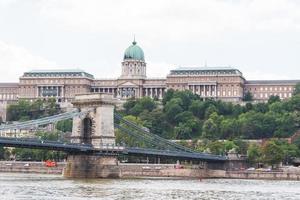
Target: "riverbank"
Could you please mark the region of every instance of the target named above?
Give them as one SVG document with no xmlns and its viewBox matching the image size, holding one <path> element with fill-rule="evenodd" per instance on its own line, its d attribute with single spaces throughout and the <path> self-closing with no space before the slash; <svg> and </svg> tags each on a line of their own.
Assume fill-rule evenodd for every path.
<svg viewBox="0 0 300 200">
<path fill-rule="evenodd" d="M 172 164 L 153 164 L 119 163 L 120 175 L 121 178 L 127 178 L 150 177 L 160 177 L 164 178 L 168 177 L 181 178 L 212 178 L 235 179 L 249 179 L 272 180 L 291 180 L 300 181 L 300 172 L 277 172 L 271 171 L 267 172 L 259 171 L 232 171 L 216 170 L 202 169 L 197 166 L 185 166 L 178 168 Z M 62 162 L 57 163 L 57 166 L 53 167 L 47 167 L 44 162 L 35 162 L 13 161 L 0 161 L 0 172 L 27 173 L 52 174 L 62 174 L 66 163 Z"/>
<path fill-rule="evenodd" d="M 50 174 L 62 174 L 63 168 L 65 167 L 65 163 L 63 162 L 58 162 L 56 167 L 47 167 L 44 162 L 36 162 L 16 161 L 0 161 L 0 172 L 4 172 L 23 173 L 31 173 Z"/>
</svg>

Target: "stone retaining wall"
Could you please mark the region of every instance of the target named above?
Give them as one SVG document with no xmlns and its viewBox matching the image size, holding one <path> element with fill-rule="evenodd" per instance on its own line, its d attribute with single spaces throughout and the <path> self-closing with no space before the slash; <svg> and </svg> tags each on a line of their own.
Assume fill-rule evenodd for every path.
<svg viewBox="0 0 300 200">
<path fill-rule="evenodd" d="M 15 161 L 17 162 L 11 161 L 1 161 L 0 164 L 0 172 L 10 172 L 29 173 L 34 173 L 53 174 L 62 174 L 63 168 L 65 167 L 65 163 L 57 163 L 57 167 L 46 167 L 44 163 L 45 162 L 27 162 Z"/>
<path fill-rule="evenodd" d="M 289 172 L 268 172 L 250 171 L 227 171 L 223 173 L 222 176 L 224 175 L 225 176 L 221 178 L 226 178 L 245 179 L 255 179 L 274 180 L 300 180 L 300 175 L 299 173 Z"/>
<path fill-rule="evenodd" d="M 197 178 L 206 178 L 208 177 L 207 172 L 208 171 L 204 169 L 190 168 L 180 168 L 178 169 L 174 167 L 176 165 L 156 164 L 119 164 L 120 172 L 120 176 L 123 177 L 176 177 Z"/>
<path fill-rule="evenodd" d="M 142 177 L 173 177 L 196 178 L 221 178 L 244 179 L 253 179 L 276 180 L 300 180 L 300 173 L 290 172 L 271 172 L 249 171 L 235 171 L 213 170 L 197 169 L 196 166 L 190 166 L 185 168 L 177 169 L 171 164 L 124 164 L 122 163 L 117 166 L 119 169 L 121 178 Z M 58 163 L 58 167 L 46 167 L 43 162 L 28 162 L 0 161 L 0 172 L 7 172 L 30 173 L 59 174 L 63 174 L 63 170 L 66 166 L 66 163 Z"/>
</svg>

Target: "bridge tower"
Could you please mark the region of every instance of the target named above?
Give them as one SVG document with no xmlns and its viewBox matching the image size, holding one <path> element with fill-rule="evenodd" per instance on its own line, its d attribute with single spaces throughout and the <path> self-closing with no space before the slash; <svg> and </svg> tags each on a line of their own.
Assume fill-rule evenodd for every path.
<svg viewBox="0 0 300 200">
<path fill-rule="evenodd" d="M 114 116 L 113 114 L 116 101 L 111 94 L 87 94 L 83 95 L 76 95 L 74 100 L 72 103 L 74 107 L 80 110 L 84 114 L 73 118 L 73 126 L 71 138 L 71 143 L 77 143 L 91 145 L 95 148 L 103 148 L 112 147 L 115 145 L 114 122 Z M 64 171 L 64 177 L 81 178 L 96 178 L 119 177 L 119 169 L 117 165 L 117 159 L 115 155 L 104 155 L 102 156 L 90 154 L 83 152 L 79 154 L 69 154 L 67 160 L 67 165 Z"/>
</svg>

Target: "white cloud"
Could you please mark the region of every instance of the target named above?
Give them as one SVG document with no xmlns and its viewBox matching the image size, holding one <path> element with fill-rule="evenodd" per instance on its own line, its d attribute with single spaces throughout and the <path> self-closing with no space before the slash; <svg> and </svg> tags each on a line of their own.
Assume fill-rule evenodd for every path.
<svg viewBox="0 0 300 200">
<path fill-rule="evenodd" d="M 21 76 L 23 72 L 33 69 L 39 69 L 52 68 L 56 66 L 55 63 L 49 61 L 41 57 L 34 55 L 29 51 L 22 47 L 19 47 L 14 45 L 8 44 L 2 41 L 0 41 L 0 68 L 1 82 L 14 82 L 18 81 L 18 77 Z"/>
<path fill-rule="evenodd" d="M 253 70 L 249 71 L 245 70 L 242 72 L 244 76 L 247 80 L 286 80 L 290 79 L 289 76 L 276 74 L 275 73 L 271 73 L 267 71 L 263 70 Z"/>
<path fill-rule="evenodd" d="M 152 78 L 165 78 L 169 73 L 171 69 L 174 69 L 175 64 L 172 64 L 164 62 L 151 62 L 151 61 L 147 63 L 147 77 Z M 150 72 L 149 70 L 150 68 Z"/>
<path fill-rule="evenodd" d="M 163 77 L 176 66 L 203 66 L 206 59 L 209 64 L 220 66 L 233 65 L 240 69 L 246 77 L 257 77 L 260 73 L 265 73 L 265 77 L 276 77 L 285 74 L 289 77 L 300 77 L 300 71 L 295 70 L 300 63 L 297 53 L 300 47 L 300 3 L 296 0 L 176 0 L 154 0 L 150 1 L 132 0 L 113 0 L 109 1 L 101 0 L 11 0 L 0 0 L 0 37 L 2 41 L 12 41 L 18 46 L 23 46 L 35 52 L 39 52 L 40 56 L 49 58 L 62 65 L 73 65 L 78 66 L 98 77 L 116 77 L 120 75 L 122 58 L 120 54 L 130 43 L 133 34 L 136 34 L 138 43 L 145 50 L 148 77 L 155 76 Z M 22 22 L 20 26 L 12 26 L 12 24 Z M 28 67 L 33 68 L 32 62 L 28 62 Z M 274 75 L 268 75 L 271 70 Z M 1 10 L 1 6 L 6 8 Z"/>
<path fill-rule="evenodd" d="M 198 1 L 190 0 L 156 0 L 150 1 L 130 0 L 126 1 L 122 0 L 107 1 L 91 0 L 86 1 L 78 0 L 45 0 L 40 5 L 40 9 L 41 15 L 51 20 L 54 20 L 63 27 L 67 29 L 86 31 L 105 31 L 109 32 L 113 31 L 126 32 L 144 32 L 150 35 L 160 35 L 160 37 L 168 37 L 176 39 L 182 39 L 186 36 L 199 36 L 221 35 L 225 32 L 232 31 L 264 31 L 266 30 L 279 31 L 290 29 L 295 30 L 300 28 L 299 23 L 300 17 L 299 6 L 292 1 L 282 0 L 255 0 L 233 1 L 207 0 Z"/>
</svg>

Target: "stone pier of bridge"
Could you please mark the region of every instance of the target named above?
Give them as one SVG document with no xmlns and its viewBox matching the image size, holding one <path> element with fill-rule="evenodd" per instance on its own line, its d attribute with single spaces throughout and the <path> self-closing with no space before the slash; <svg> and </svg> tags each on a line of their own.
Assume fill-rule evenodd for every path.
<svg viewBox="0 0 300 200">
<path fill-rule="evenodd" d="M 91 145 L 95 148 L 102 148 L 115 145 L 114 122 L 114 106 L 117 100 L 113 98 L 113 96 L 109 94 L 88 94 L 84 95 L 76 95 L 72 103 L 74 107 L 84 114 L 73 118 L 73 126 L 71 138 L 71 143 L 77 143 Z M 103 156 L 83 153 L 69 154 L 67 158 L 67 164 L 63 173 L 65 177 L 74 178 L 118 178 L 120 175 L 120 171 L 117 165 L 117 157 L 113 155 Z"/>
</svg>

